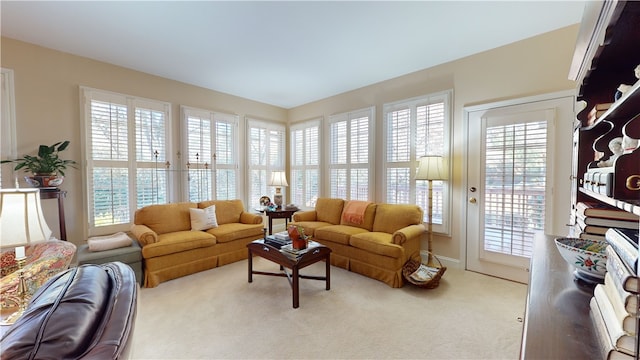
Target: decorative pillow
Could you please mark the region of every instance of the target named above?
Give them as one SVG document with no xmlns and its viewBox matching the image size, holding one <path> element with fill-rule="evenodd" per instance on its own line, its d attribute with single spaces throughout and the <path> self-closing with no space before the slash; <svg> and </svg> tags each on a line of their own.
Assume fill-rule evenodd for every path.
<svg viewBox="0 0 640 360">
<path fill-rule="evenodd" d="M 192 208 L 188 209 L 190 210 L 191 225 L 192 231 L 196 231 L 205 230 L 218 227 L 218 224 L 215 209 L 215 205 L 212 205 L 204 209 Z"/>
</svg>

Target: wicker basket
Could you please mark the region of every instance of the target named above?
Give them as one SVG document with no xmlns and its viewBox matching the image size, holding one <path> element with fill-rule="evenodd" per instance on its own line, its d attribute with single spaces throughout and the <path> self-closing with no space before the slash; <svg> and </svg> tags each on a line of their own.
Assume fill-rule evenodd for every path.
<svg viewBox="0 0 640 360">
<path fill-rule="evenodd" d="M 428 255 L 426 259 L 422 258 L 421 257 L 422 263 L 416 259 L 411 259 L 406 262 L 402 269 L 403 277 L 410 283 L 423 288 L 432 289 L 438 286 L 440 280 L 446 269 L 439 260 L 436 256 L 428 252 Z M 410 275 L 419 268 L 421 264 L 432 267 L 438 269 L 437 273 L 429 280 L 425 281 L 418 281 L 412 278 Z"/>
</svg>

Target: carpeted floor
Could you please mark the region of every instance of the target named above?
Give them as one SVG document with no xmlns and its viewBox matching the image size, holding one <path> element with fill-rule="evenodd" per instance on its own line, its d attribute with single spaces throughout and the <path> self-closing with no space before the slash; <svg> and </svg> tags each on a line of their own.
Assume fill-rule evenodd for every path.
<svg viewBox="0 0 640 360">
<path fill-rule="evenodd" d="M 254 275 L 253 283 L 247 283 L 247 261 L 242 261 L 164 283 L 155 288 L 141 288 L 133 346 L 133 359 L 513 359 L 518 358 L 522 325 L 518 319 L 524 315 L 526 285 L 455 269 L 448 269 L 437 289 L 427 290 L 407 285 L 400 289 L 393 289 L 378 281 L 335 267 L 331 268 L 331 290 L 326 291 L 324 281 L 301 280 L 299 309 L 292 309 L 291 287 L 285 278 Z M 262 258 L 254 258 L 254 269 L 277 272 L 278 266 Z M 301 273 L 323 275 L 325 263 L 318 263 L 304 269 Z"/>
</svg>

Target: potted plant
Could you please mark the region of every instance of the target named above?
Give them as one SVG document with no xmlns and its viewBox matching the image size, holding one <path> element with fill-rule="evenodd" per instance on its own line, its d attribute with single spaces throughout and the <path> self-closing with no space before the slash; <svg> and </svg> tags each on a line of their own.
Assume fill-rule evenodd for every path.
<svg viewBox="0 0 640 360">
<path fill-rule="evenodd" d="M 40 145 L 36 156 L 26 155 L 21 158 L 10 160 L 3 160 L 0 163 L 16 163 L 14 170 L 24 170 L 32 173 L 32 176 L 26 176 L 25 179 L 31 186 L 38 187 L 57 187 L 62 184 L 67 167 L 75 168 L 76 162 L 72 160 L 65 160 L 60 158 L 59 152 L 64 151 L 68 147 L 70 142 L 68 141 L 58 142 L 52 145 Z"/>
</svg>

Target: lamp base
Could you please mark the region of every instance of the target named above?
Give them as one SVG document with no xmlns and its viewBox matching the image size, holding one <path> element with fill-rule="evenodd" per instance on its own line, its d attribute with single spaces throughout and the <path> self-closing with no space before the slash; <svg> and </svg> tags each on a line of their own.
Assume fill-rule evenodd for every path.
<svg viewBox="0 0 640 360">
<path fill-rule="evenodd" d="M 282 208 L 282 194 L 275 194 L 274 197 L 273 201 L 277 208 L 280 209 Z"/>
</svg>

